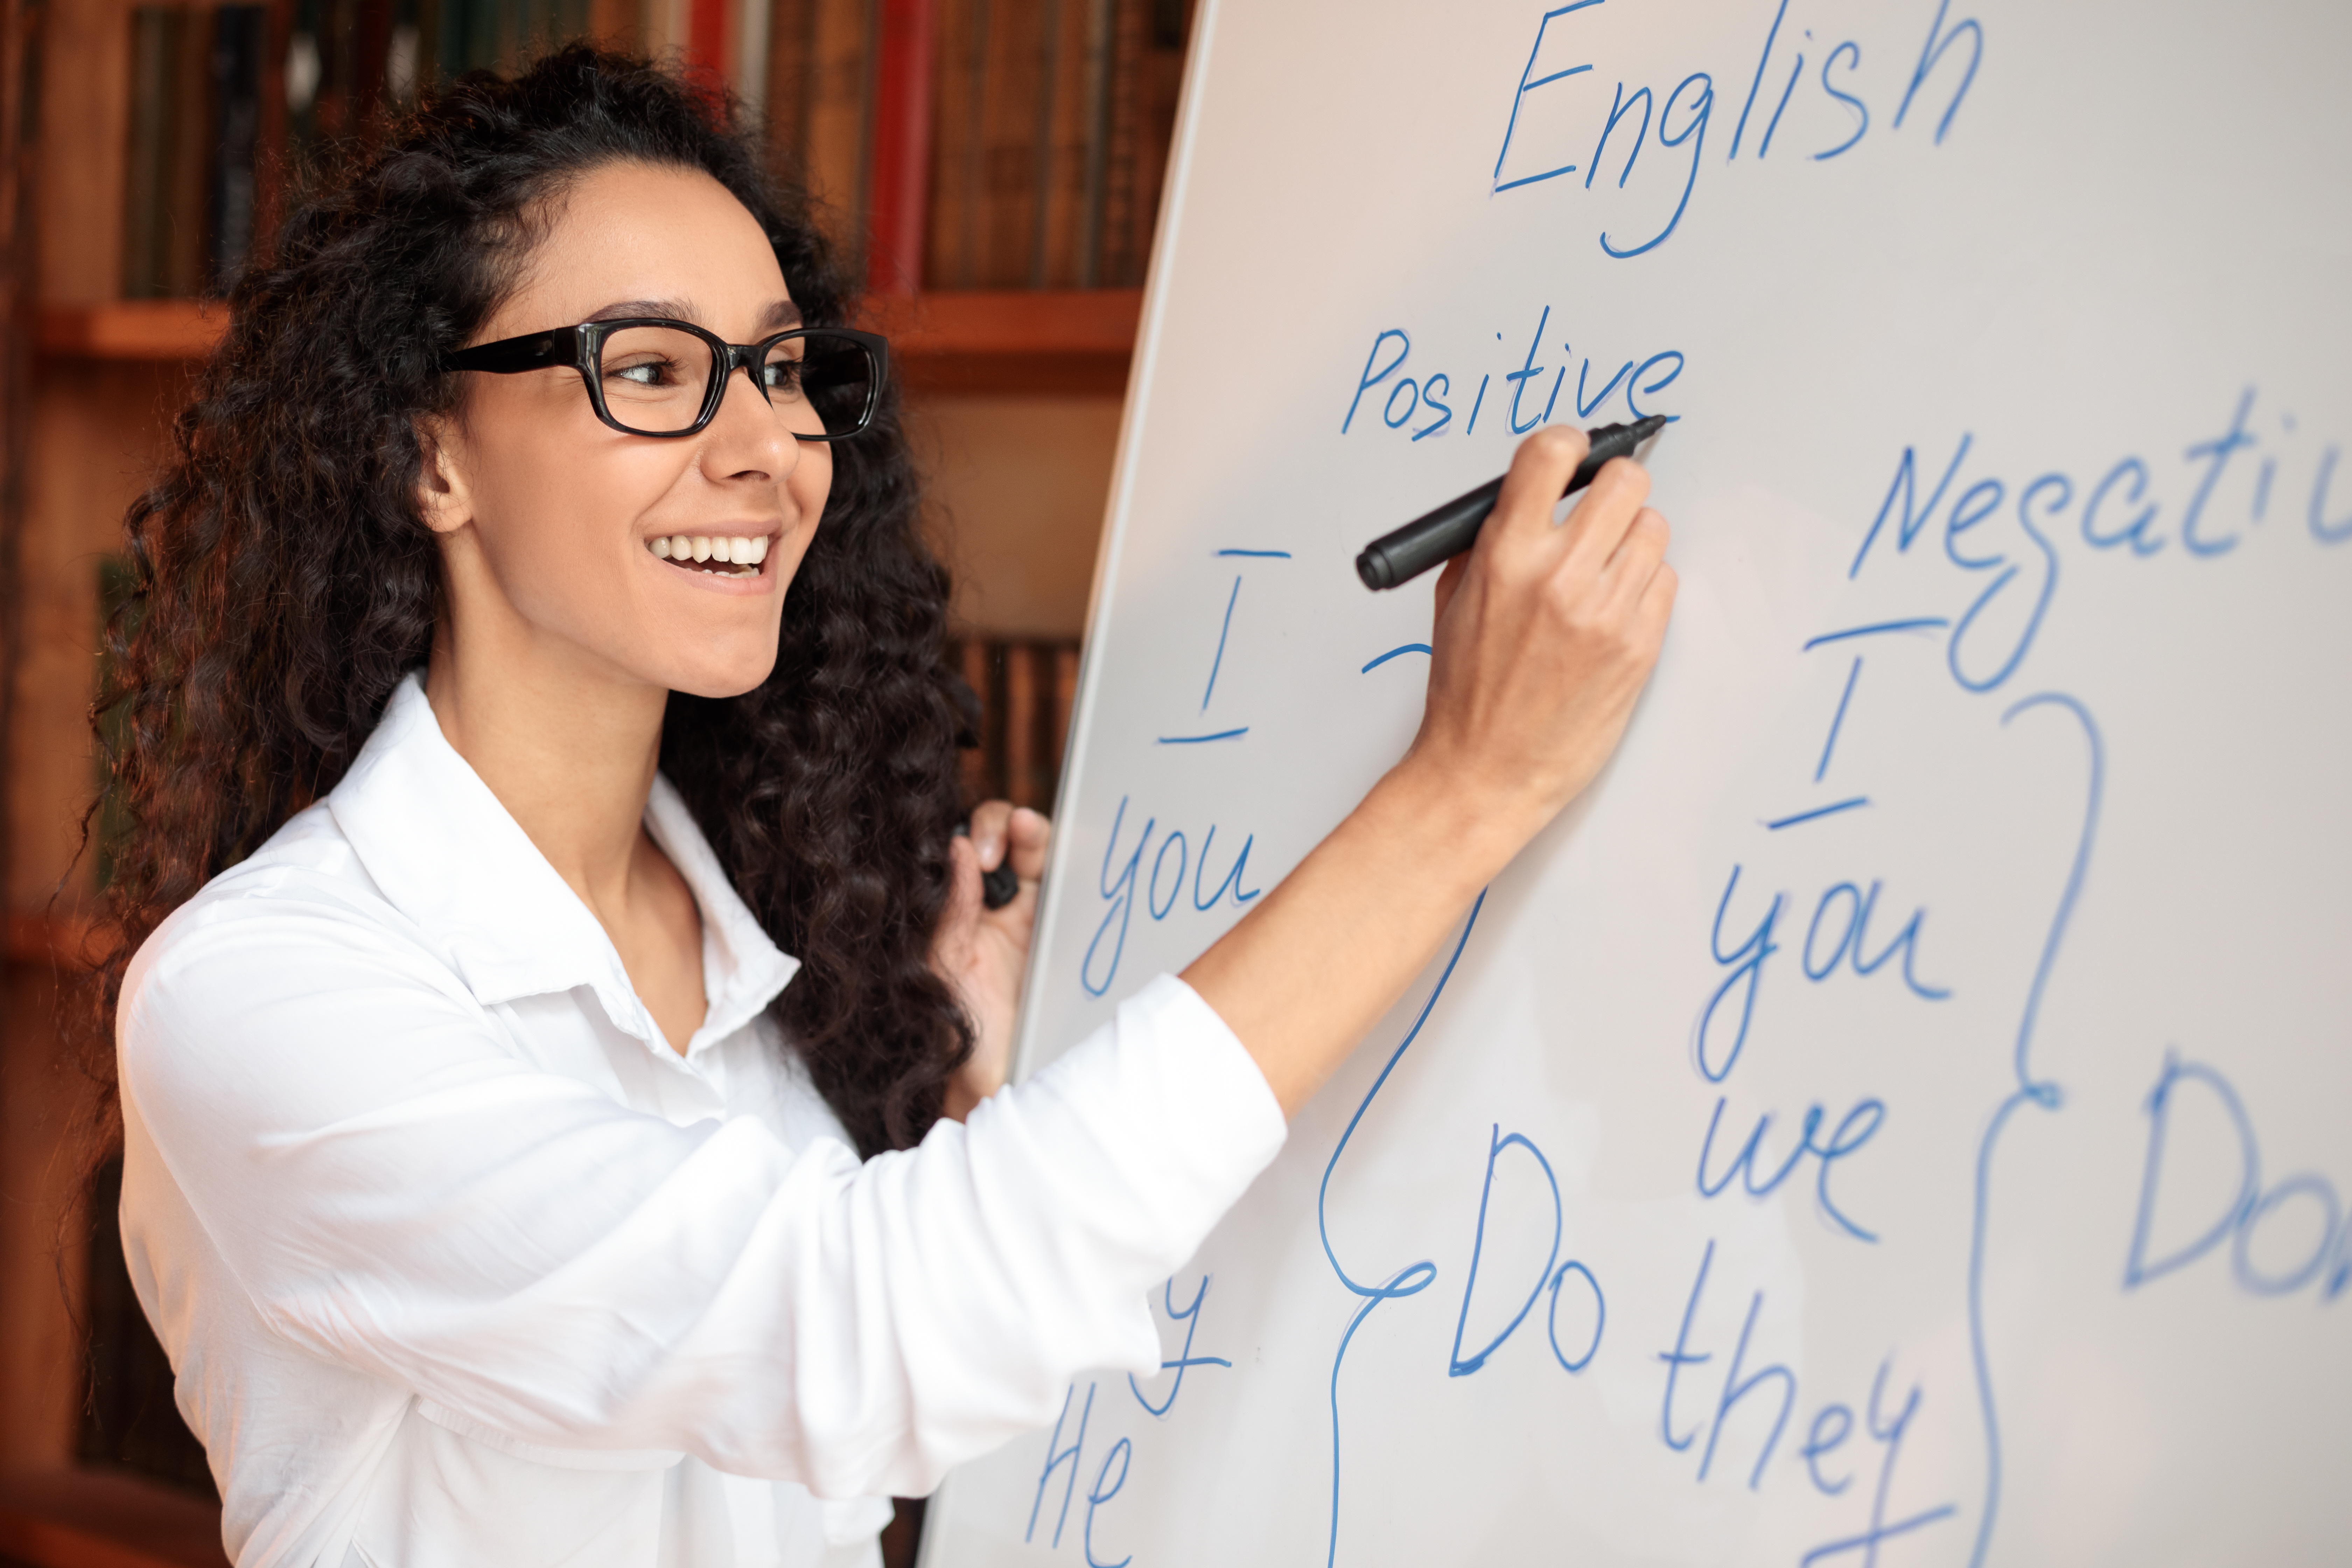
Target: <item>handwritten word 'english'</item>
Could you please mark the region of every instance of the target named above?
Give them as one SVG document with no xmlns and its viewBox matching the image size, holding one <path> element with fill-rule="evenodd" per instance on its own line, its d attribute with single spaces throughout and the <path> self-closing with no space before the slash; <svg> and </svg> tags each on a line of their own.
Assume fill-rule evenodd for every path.
<svg viewBox="0 0 2352 1568">
<path fill-rule="evenodd" d="M 1620 213 L 1632 227 L 1600 230 L 1598 242 L 1608 256 L 1625 260 L 1656 249 L 1676 232 L 1689 207 L 1704 159 L 1707 132 L 1717 103 L 1715 76 L 1704 69 L 1692 70 L 1669 89 L 1616 80 L 1604 111 L 1594 63 L 1561 64 L 1576 56 L 1580 20 L 1604 0 L 1576 0 L 1543 13 L 1511 101 L 1489 188 L 1496 194 L 1543 186 L 1582 170 L 1583 180 L 1549 189 L 1591 194 L 1614 152 L 1620 157 L 1615 182 L 1601 184 L 1602 222 Z M 1866 58 L 1860 39 L 1845 39 L 1829 49 L 1810 77 L 1804 40 L 1786 37 L 1790 0 L 1780 0 L 1732 133 L 1727 163 L 1737 163 L 1747 147 L 1752 163 L 1767 160 L 1793 106 L 1788 134 L 1814 138 L 1798 155 L 1822 163 L 1853 152 L 1873 132 L 1872 100 L 1895 100 L 1889 129 L 1900 132 L 1916 105 L 1933 113 L 1932 97 L 1948 89 L 1932 142 L 1943 143 L 1984 59 L 1985 34 L 1977 19 L 1946 22 L 1950 0 L 1938 0 L 1927 37 L 1906 76 L 1902 70 L 1873 79 L 1881 54 Z M 1787 74 L 1775 99 L 1768 86 L 1788 55 Z M 1637 180 L 1643 149 L 1654 143 L 1659 151 Z"/>
</svg>

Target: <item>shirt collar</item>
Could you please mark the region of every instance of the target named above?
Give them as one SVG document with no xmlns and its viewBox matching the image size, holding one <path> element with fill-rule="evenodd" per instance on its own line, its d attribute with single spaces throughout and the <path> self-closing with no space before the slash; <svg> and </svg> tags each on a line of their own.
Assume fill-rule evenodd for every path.
<svg viewBox="0 0 2352 1568">
<path fill-rule="evenodd" d="M 677 1061 L 633 987 L 606 932 L 466 761 L 448 744 L 425 695 L 421 672 L 411 672 L 396 688 L 377 727 L 327 803 L 340 829 L 390 904 L 437 942 L 475 995 L 488 1004 L 588 986 L 617 1026 Z M 707 1018 L 689 1044 L 688 1058 L 749 1023 L 785 987 L 800 965 L 778 950 L 733 888 L 693 817 L 669 782 L 656 775 L 645 814 L 646 827 L 685 879 L 701 911 Z"/>
</svg>

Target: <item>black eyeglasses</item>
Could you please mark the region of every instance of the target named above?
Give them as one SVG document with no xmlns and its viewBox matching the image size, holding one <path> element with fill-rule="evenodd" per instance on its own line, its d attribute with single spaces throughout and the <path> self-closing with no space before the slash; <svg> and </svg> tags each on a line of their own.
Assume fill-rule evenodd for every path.
<svg viewBox="0 0 2352 1568">
<path fill-rule="evenodd" d="M 512 374 L 569 364 L 580 372 L 599 420 L 624 433 L 662 437 L 688 437 L 707 427 L 720 408 L 730 375 L 740 366 L 770 404 L 788 410 L 807 407 L 816 428 L 793 432 L 802 441 L 845 440 L 869 426 L 878 407 L 887 368 L 887 341 L 879 335 L 844 328 L 802 328 L 780 332 L 753 344 L 730 344 L 693 323 L 665 318 L 632 318 L 592 322 L 474 346 L 442 356 L 442 369 Z"/>
</svg>

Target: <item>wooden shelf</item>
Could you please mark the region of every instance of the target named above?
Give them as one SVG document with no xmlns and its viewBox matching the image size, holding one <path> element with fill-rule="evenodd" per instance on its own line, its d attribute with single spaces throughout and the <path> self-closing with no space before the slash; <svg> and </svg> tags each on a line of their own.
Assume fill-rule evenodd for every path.
<svg viewBox="0 0 2352 1568">
<path fill-rule="evenodd" d="M 869 301 L 864 321 L 891 337 L 894 363 L 910 388 L 948 393 L 1118 393 L 1123 391 L 1140 313 L 1140 289 L 961 292 L 878 297 Z M 226 325 L 226 310 L 216 302 L 174 300 L 44 307 L 38 315 L 37 352 L 53 359 L 163 362 L 198 359 L 210 353 Z"/>
<path fill-rule="evenodd" d="M 114 301 L 99 305 L 43 307 L 39 312 L 36 351 L 45 356 L 66 359 L 124 361 L 166 361 L 199 359 L 209 353 L 226 327 L 227 312 L 219 303 L 180 300 Z"/>
<path fill-rule="evenodd" d="M 90 1469 L 15 1472 L 0 1478 L 0 1560 L 34 1568 L 228 1568 L 221 1540 L 221 1510 L 217 1504 L 133 1476 Z"/>
<path fill-rule="evenodd" d="M 893 362 L 902 369 L 907 385 L 919 390 L 960 393 L 1075 392 L 1117 395 L 1124 390 L 1140 316 L 1141 289 L 947 292 L 869 300 L 866 321 L 891 339 Z"/>
</svg>

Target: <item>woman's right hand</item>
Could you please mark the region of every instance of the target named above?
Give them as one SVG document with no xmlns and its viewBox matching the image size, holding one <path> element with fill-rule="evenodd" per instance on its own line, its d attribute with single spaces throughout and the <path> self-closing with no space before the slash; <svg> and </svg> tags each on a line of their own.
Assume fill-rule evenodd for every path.
<svg viewBox="0 0 2352 1568">
<path fill-rule="evenodd" d="M 1420 771 L 1512 843 L 1504 861 L 1584 789 L 1613 752 L 1657 658 L 1676 592 L 1676 574 L 1664 560 L 1670 531 L 1664 517 L 1646 506 L 1648 474 L 1624 458 L 1606 464 L 1560 526 L 1551 523 L 1557 500 L 1589 448 L 1581 431 L 1557 426 L 1532 434 L 1518 447 L 1496 508 L 1472 551 L 1448 563 L 1437 584 L 1433 662 L 1423 724 L 1401 769 Z"/>
<path fill-rule="evenodd" d="M 1593 779 L 1613 752 L 1656 659 L 1676 592 L 1664 519 L 1646 507 L 1647 473 L 1626 459 L 1607 464 L 1559 527 L 1551 513 L 1588 445 L 1580 431 L 1548 427 L 1522 443 L 1475 548 L 1449 564 L 1437 584 L 1433 658 L 1423 724 L 1405 757 L 1300 865 L 1183 973 L 1255 1059 L 1286 1113 L 1295 1113 L 1424 966 L 1479 889 Z"/>
</svg>

